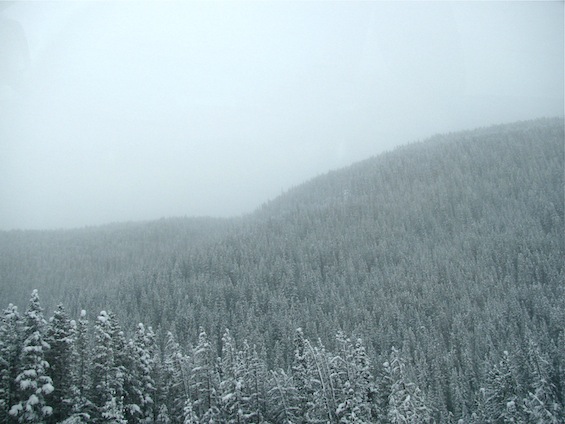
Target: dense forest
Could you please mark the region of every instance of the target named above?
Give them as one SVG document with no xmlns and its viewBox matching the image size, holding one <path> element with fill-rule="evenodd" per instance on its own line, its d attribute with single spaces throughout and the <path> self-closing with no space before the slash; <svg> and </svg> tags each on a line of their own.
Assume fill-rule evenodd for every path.
<svg viewBox="0 0 565 424">
<path fill-rule="evenodd" d="M 292 423 L 511 422 L 560 423 L 565 415 L 565 332 L 564 121 L 556 118 L 515 123 L 438 136 L 406 146 L 316 178 L 281 195 L 247 216 L 232 219 L 182 218 L 61 231 L 13 231 L 0 233 L 0 297 L 8 302 L 0 330 L 0 422 L 251 422 Z M 13 305 L 28 305 L 22 312 Z"/>
</svg>

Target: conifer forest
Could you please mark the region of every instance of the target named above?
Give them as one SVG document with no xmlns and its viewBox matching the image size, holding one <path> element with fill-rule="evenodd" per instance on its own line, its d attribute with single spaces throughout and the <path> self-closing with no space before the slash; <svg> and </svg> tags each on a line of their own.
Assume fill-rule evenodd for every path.
<svg viewBox="0 0 565 424">
<path fill-rule="evenodd" d="M 0 423 L 392 423 L 565 423 L 565 334 L 564 119 L 546 118 L 434 136 L 315 178 L 293 188 L 249 214 L 235 218 L 175 218 L 52 231 L 0 231 L 0 297 L 4 302 L 0 325 Z"/>
</svg>

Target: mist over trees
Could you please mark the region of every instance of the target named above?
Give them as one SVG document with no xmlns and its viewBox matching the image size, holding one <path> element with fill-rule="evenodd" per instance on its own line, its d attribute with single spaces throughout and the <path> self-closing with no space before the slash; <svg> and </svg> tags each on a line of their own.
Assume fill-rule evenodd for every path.
<svg viewBox="0 0 565 424">
<path fill-rule="evenodd" d="M 433 137 L 316 178 L 291 190 L 246 217 L 226 220 L 184 218 L 63 231 L 13 231 L 0 233 L 0 298 L 10 301 L 2 317 L 0 344 L 2 422 L 213 422 L 498 422 L 562 422 L 565 402 L 564 190 L 563 119 L 541 119 Z M 28 305 L 23 313 L 12 304 Z"/>
</svg>

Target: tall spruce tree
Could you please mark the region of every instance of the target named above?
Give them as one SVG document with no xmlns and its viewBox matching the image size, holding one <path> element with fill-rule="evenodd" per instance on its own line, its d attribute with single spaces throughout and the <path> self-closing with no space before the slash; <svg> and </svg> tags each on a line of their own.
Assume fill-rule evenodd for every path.
<svg viewBox="0 0 565 424">
<path fill-rule="evenodd" d="M 194 410 L 202 422 L 208 422 L 216 418 L 219 413 L 217 400 L 218 386 L 219 384 L 216 373 L 216 363 L 212 348 L 208 336 L 202 327 L 200 329 L 198 342 L 193 351 L 193 367 L 191 371 L 191 391 Z"/>
<path fill-rule="evenodd" d="M 16 379 L 18 375 L 20 358 L 22 346 L 22 329 L 23 323 L 16 306 L 10 303 L 3 314 L 0 326 L 0 422 L 8 423 L 17 421 L 9 412 L 10 408 L 18 401 L 18 389 L 16 383 Z"/>
<path fill-rule="evenodd" d="M 166 336 L 163 352 L 161 384 L 160 396 L 157 402 L 167 407 L 167 415 L 172 422 L 182 422 L 183 418 L 185 402 L 189 397 L 189 379 L 188 360 L 182 353 L 173 333 L 169 331 Z"/>
<path fill-rule="evenodd" d="M 154 334 L 151 328 L 146 329 L 144 325 L 140 323 L 134 336 L 128 345 L 128 349 L 131 355 L 130 362 L 130 369 L 126 371 L 129 376 L 126 387 L 125 405 L 126 411 L 126 419 L 130 422 L 134 422 L 147 423 L 153 421 L 154 411 L 155 383 L 153 379 L 154 359 L 153 348 L 154 350 Z"/>
<path fill-rule="evenodd" d="M 124 415 L 123 406 L 123 372 L 120 365 L 117 365 L 116 354 L 116 340 L 120 337 L 115 333 L 119 330 L 114 316 L 105 311 L 101 311 L 95 323 L 95 338 L 94 353 L 92 359 L 93 365 L 91 370 L 92 374 L 92 383 L 90 397 L 94 407 L 93 415 L 92 419 L 96 422 L 108 422 L 109 417 L 117 417 L 120 421 Z"/>
<path fill-rule="evenodd" d="M 300 422 L 306 422 L 311 404 L 311 402 L 314 392 L 311 383 L 309 372 L 309 365 L 307 355 L 307 341 L 304 335 L 302 328 L 298 328 L 295 332 L 294 341 L 294 354 L 292 364 L 292 376 L 294 384 L 297 390 L 296 397 L 298 410 L 296 415 L 302 418 Z"/>
<path fill-rule="evenodd" d="M 240 356 L 236 348 L 235 343 L 228 329 L 226 329 L 222 338 L 222 350 L 220 376 L 221 377 L 219 398 L 222 421 L 232 424 L 235 423 L 239 424 L 245 421 L 242 416 L 243 389 L 243 369 Z"/>
<path fill-rule="evenodd" d="M 391 351 L 389 362 L 385 362 L 384 366 L 386 377 L 390 382 L 390 391 L 388 395 L 388 405 L 387 418 L 389 423 L 393 424 L 408 423 L 413 424 L 428 423 L 432 422 L 432 410 L 427 406 L 422 393 L 418 386 L 407 378 L 405 370 L 405 363 L 398 350 L 393 347 Z"/>
<path fill-rule="evenodd" d="M 46 353 L 49 349 L 49 345 L 45 340 L 45 322 L 39 300 L 38 291 L 34 289 L 24 316 L 23 343 L 19 367 L 20 372 L 16 378 L 19 402 L 13 405 L 9 412 L 13 416 L 17 417 L 20 423 L 44 423 L 53 412 L 52 407 L 47 402 L 46 397 L 54 391 L 52 379 L 48 375 L 49 364 L 45 359 Z"/>
<path fill-rule="evenodd" d="M 94 406 L 90 399 L 91 391 L 91 356 L 92 358 L 89 328 L 89 322 L 86 316 L 86 310 L 81 310 L 79 319 L 74 328 L 74 341 L 73 345 L 71 366 L 66 369 L 70 371 L 72 378 L 72 416 L 75 422 L 88 422 L 94 410 Z"/>
<path fill-rule="evenodd" d="M 69 318 L 62 305 L 58 305 L 49 321 L 46 334 L 46 340 L 50 347 L 46 353 L 45 357 L 50 366 L 48 372 L 53 382 L 54 390 L 47 398 L 49 403 L 53 408 L 53 413 L 48 420 L 49 423 L 59 423 L 68 417 L 71 413 L 73 400 L 73 372 L 72 367 L 74 335 L 73 327 Z"/>
<path fill-rule="evenodd" d="M 559 424 L 562 414 L 562 409 L 557 397 L 555 386 L 552 383 L 551 375 L 553 371 L 549 359 L 541 350 L 537 343 L 535 343 L 530 334 L 527 347 L 527 366 L 530 378 L 529 379 L 530 383 L 528 388 L 528 392 L 524 400 L 524 409 L 528 421 L 538 423 Z"/>
<path fill-rule="evenodd" d="M 516 365 L 514 359 L 508 351 L 504 351 L 500 360 L 489 370 L 487 378 L 487 384 L 484 390 L 485 395 L 484 418 L 486 422 L 498 423 L 500 422 L 509 423 L 523 422 L 520 400 L 520 390 L 518 386 Z"/>
</svg>

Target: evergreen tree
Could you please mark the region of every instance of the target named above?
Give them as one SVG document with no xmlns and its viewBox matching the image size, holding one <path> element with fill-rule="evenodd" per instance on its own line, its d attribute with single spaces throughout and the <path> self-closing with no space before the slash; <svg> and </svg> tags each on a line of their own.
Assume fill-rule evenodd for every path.
<svg viewBox="0 0 565 424">
<path fill-rule="evenodd" d="M 293 377 L 282 370 L 271 371 L 271 377 L 269 385 L 270 388 L 267 395 L 269 409 L 268 414 L 270 421 L 285 424 L 298 423 L 301 419 L 299 414 L 300 408 L 300 404 L 298 395 L 298 391 L 294 383 Z"/>
<path fill-rule="evenodd" d="M 528 422 L 539 423 L 558 424 L 561 416 L 562 409 L 558 401 L 555 388 L 551 381 L 551 365 L 547 356 L 542 353 L 538 345 L 529 337 L 527 351 L 527 362 L 530 379 L 530 384 L 527 396 L 524 400 L 524 410 L 526 414 Z"/>
<path fill-rule="evenodd" d="M 183 418 L 182 423 L 185 424 L 198 424 L 201 422 L 200 421 L 193 408 L 192 403 L 190 399 L 186 399 L 183 411 Z"/>
<path fill-rule="evenodd" d="M 4 312 L 0 326 L 0 422 L 8 423 L 15 422 L 15 418 L 9 414 L 10 407 L 18 402 L 18 389 L 16 383 L 22 346 L 22 329 L 23 323 L 16 306 L 10 303 Z"/>
<path fill-rule="evenodd" d="M 487 379 L 487 385 L 485 389 L 485 419 L 487 422 L 500 423 L 513 423 L 522 422 L 520 404 L 518 384 L 516 378 L 517 373 L 515 364 L 508 351 L 504 351 L 501 359 L 489 372 Z"/>
<path fill-rule="evenodd" d="M 336 412 L 339 422 L 343 423 L 364 422 L 369 422 L 371 419 L 371 398 L 374 394 L 373 379 L 371 374 L 369 361 L 365 349 L 361 340 L 358 338 L 354 344 L 343 332 L 339 332 L 336 337 L 338 345 L 338 355 L 332 360 L 333 370 L 332 377 L 335 383 L 339 401 Z"/>
<path fill-rule="evenodd" d="M 133 369 L 132 356 L 128 348 L 125 336 L 117 319 L 116 315 L 112 312 L 108 312 L 109 319 L 109 323 L 114 362 L 112 373 L 113 373 L 113 383 L 112 388 L 115 392 L 115 396 L 119 399 L 123 399 L 126 394 L 125 391 L 125 383 L 131 379 L 130 369 Z"/>
<path fill-rule="evenodd" d="M 236 349 L 235 343 L 228 329 L 226 329 L 222 338 L 222 350 L 220 375 L 221 379 L 220 386 L 220 406 L 222 413 L 222 421 L 229 423 L 241 423 L 245 421 L 242 415 L 243 407 L 243 369 L 240 356 Z"/>
<path fill-rule="evenodd" d="M 37 290 L 33 290 L 29 304 L 24 316 L 23 345 L 20 360 L 20 371 L 16 379 L 19 402 L 13 405 L 9 412 L 12 416 L 16 416 L 21 423 L 43 423 L 53 412 L 52 407 L 47 404 L 46 398 L 54 389 L 51 378 L 47 374 L 49 365 L 44 356 L 50 347 L 44 338 L 45 324 Z"/>
<path fill-rule="evenodd" d="M 384 365 L 386 377 L 390 382 L 390 391 L 388 397 L 388 408 L 387 417 L 390 424 L 409 423 L 415 424 L 432 422 L 432 411 L 426 404 L 422 393 L 417 385 L 407 380 L 405 373 L 405 364 L 398 350 L 393 347 L 391 351 L 390 358 Z"/>
<path fill-rule="evenodd" d="M 185 400 L 189 398 L 189 381 L 188 362 L 186 357 L 181 352 L 180 347 L 171 331 L 169 331 L 166 336 L 164 349 L 161 382 L 162 389 L 160 389 L 161 395 L 159 403 L 166 406 L 168 416 L 172 422 L 182 422 L 184 413 Z"/>
<path fill-rule="evenodd" d="M 99 421 L 100 423 L 115 424 L 128 424 L 128 420 L 124 416 L 124 410 L 123 399 L 115 394 L 113 388 L 109 394 L 108 399 L 104 405 L 101 409 L 101 418 Z"/>
<path fill-rule="evenodd" d="M 86 310 L 81 310 L 79 319 L 74 328 L 74 341 L 73 345 L 71 366 L 66 367 L 72 376 L 72 416 L 76 422 L 88 422 L 93 411 L 94 407 L 89 398 L 91 391 L 91 356 L 89 330 L 89 322 L 86 316 Z"/>
<path fill-rule="evenodd" d="M 191 396 L 193 400 L 192 405 L 196 414 L 200 417 L 202 422 L 208 422 L 218 415 L 217 402 L 217 379 L 215 365 L 215 361 L 210 342 L 206 333 L 202 327 L 199 333 L 198 342 L 193 351 L 193 361 L 191 373 Z"/>
<path fill-rule="evenodd" d="M 242 376 L 243 390 L 244 394 L 242 400 L 241 407 L 243 422 L 249 423 L 256 422 L 262 422 L 266 410 L 265 406 L 267 373 L 265 364 L 259 356 L 255 346 L 251 346 L 244 340 L 243 349 L 240 355 L 241 356 L 242 372 L 236 373 Z"/>
<path fill-rule="evenodd" d="M 113 316 L 105 311 L 101 311 L 95 323 L 95 340 L 94 353 L 92 359 L 93 364 L 92 369 L 92 385 L 90 398 L 93 403 L 95 410 L 92 418 L 97 422 L 107 422 L 108 417 L 118 417 L 115 419 L 122 419 L 124 411 L 118 409 L 123 408 L 123 372 L 121 365 L 117 366 L 115 349 L 116 349 L 115 343 L 119 336 L 115 334 L 118 329 Z"/>
<path fill-rule="evenodd" d="M 298 410 L 297 416 L 302 418 L 300 422 L 306 422 L 307 416 L 309 411 L 311 400 L 313 396 L 313 390 L 311 385 L 307 355 L 307 342 L 301 327 L 295 331 L 294 342 L 294 353 L 292 365 L 292 377 L 294 382 L 294 386 L 297 390 L 296 402 Z"/>
<path fill-rule="evenodd" d="M 153 419 L 153 413 L 155 389 L 155 383 L 153 379 L 154 359 L 153 351 L 154 343 L 154 334 L 151 328 L 146 329 L 144 325 L 140 323 L 132 341 L 128 345 L 128 350 L 131 356 L 130 361 L 131 368 L 126 372 L 130 376 L 125 392 L 126 392 L 125 405 L 127 422 L 151 422 Z"/>
<path fill-rule="evenodd" d="M 308 367 L 311 386 L 313 390 L 313 395 L 311 399 L 308 417 L 310 421 L 317 421 L 333 423 L 337 421 L 336 413 L 338 409 L 337 400 L 337 393 L 332 376 L 333 367 L 332 366 L 332 357 L 319 340 L 319 346 L 313 347 L 308 339 L 306 340 Z"/>
<path fill-rule="evenodd" d="M 169 416 L 167 407 L 164 403 L 159 407 L 159 411 L 156 420 L 156 424 L 170 424 L 171 420 Z"/>
<path fill-rule="evenodd" d="M 49 417 L 48 422 L 53 423 L 57 423 L 64 420 L 71 414 L 72 406 L 73 372 L 72 368 L 74 333 L 71 322 L 62 305 L 58 305 L 52 318 L 50 319 L 46 334 L 46 340 L 50 347 L 46 353 L 45 357 L 50 366 L 48 372 L 53 382 L 54 390 L 48 397 L 49 404 L 53 407 L 53 414 Z"/>
</svg>

